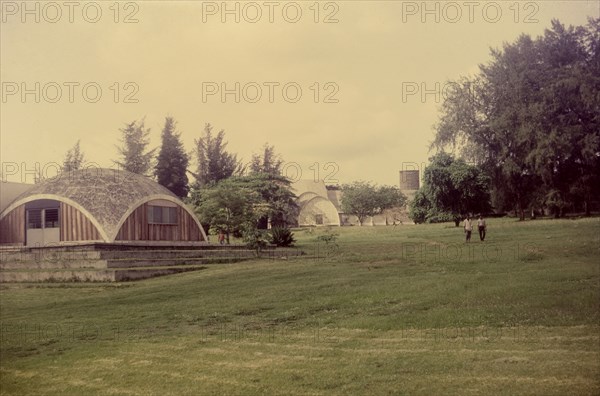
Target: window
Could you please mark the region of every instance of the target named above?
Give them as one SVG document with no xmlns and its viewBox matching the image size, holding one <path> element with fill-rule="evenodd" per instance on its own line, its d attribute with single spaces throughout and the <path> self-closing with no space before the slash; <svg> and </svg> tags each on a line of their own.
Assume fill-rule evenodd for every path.
<svg viewBox="0 0 600 396">
<path fill-rule="evenodd" d="M 164 224 L 177 225 L 177 207 L 168 207 L 156 206 L 148 205 L 148 224 Z"/>
<path fill-rule="evenodd" d="M 28 210 L 27 213 L 27 228 L 30 229 L 41 229 L 42 227 L 42 210 L 40 209 L 34 209 L 32 210 Z"/>
<path fill-rule="evenodd" d="M 166 224 L 177 224 L 177 208 L 173 207 L 163 207 L 163 214 L 162 212 L 163 218 L 163 223 Z"/>
<path fill-rule="evenodd" d="M 27 209 L 27 228 L 30 229 L 55 228 L 59 227 L 59 208 L 54 208 L 52 209 Z"/>
<path fill-rule="evenodd" d="M 45 209 L 44 212 L 45 222 L 45 224 L 44 228 L 58 228 L 59 226 L 59 214 L 58 209 Z"/>
<path fill-rule="evenodd" d="M 315 221 L 317 225 L 323 225 L 323 216 L 322 214 L 318 214 L 316 215 L 315 216 Z"/>
</svg>

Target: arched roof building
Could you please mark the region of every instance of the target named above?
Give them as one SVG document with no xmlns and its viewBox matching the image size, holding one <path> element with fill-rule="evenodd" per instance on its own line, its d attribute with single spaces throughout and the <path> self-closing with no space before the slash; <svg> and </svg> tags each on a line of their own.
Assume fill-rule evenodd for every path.
<svg viewBox="0 0 600 396">
<path fill-rule="evenodd" d="M 340 225 L 340 220 L 338 211 L 335 206 L 328 197 L 326 186 L 323 181 L 316 182 L 313 180 L 300 180 L 293 183 L 292 188 L 297 197 L 297 202 L 299 207 L 298 226 L 319 225 Z"/>
<path fill-rule="evenodd" d="M 16 198 L 0 213 L 0 243 L 31 246 L 52 243 L 104 242 L 111 243 L 122 241 L 177 241 L 196 242 L 207 241 L 206 235 L 194 213 L 176 196 L 164 187 L 144 176 L 120 170 L 95 168 L 64 173 L 34 185 Z"/>
</svg>

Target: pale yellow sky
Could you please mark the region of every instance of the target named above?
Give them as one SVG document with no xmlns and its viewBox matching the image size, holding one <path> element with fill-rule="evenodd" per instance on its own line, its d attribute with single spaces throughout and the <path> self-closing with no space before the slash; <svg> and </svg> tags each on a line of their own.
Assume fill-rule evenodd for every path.
<svg viewBox="0 0 600 396">
<path fill-rule="evenodd" d="M 230 149 L 246 161 L 268 141 L 284 156 L 291 173 L 300 168 L 304 179 L 315 176 L 314 162 L 319 164 L 319 177 L 329 183 L 362 180 L 398 185 L 398 171 L 409 164 L 426 162 L 440 103 L 432 92 L 421 98 L 422 89 L 434 90 L 448 80 L 477 71 L 477 65 L 489 61 L 489 49 L 515 40 L 521 32 L 539 36 L 555 17 L 565 24 L 584 25 L 589 16 L 599 17 L 599 1 L 577 1 L 470 2 L 370 1 L 226 2 L 231 13 L 224 13 L 222 2 L 181 1 L 93 2 L 30 2 L 0 1 L 2 15 L 0 37 L 0 79 L 2 83 L 0 118 L 0 159 L 5 169 L 13 163 L 25 163 L 26 168 L 62 161 L 65 153 L 79 138 L 87 160 L 108 167 L 117 156 L 118 130 L 125 123 L 145 117 L 146 125 L 152 129 L 152 147 L 158 146 L 165 115 L 176 117 L 187 151 L 192 149 L 206 122 L 226 131 Z M 208 95 L 210 88 L 235 90 L 236 83 L 240 84 L 238 104 L 233 93 L 222 99 L 220 93 Z M 33 181 L 23 168 L 8 180 Z M 126 103 L 127 94 L 138 103 Z M 327 95 L 338 103 L 325 103 Z M 273 90 L 273 103 L 269 100 L 270 86 Z M 236 23 L 236 2 L 240 21 Z M 409 96 L 408 89 L 420 89 Z M 257 98 L 257 85 L 263 94 Z M 327 18 L 337 23 L 323 23 Z"/>
</svg>

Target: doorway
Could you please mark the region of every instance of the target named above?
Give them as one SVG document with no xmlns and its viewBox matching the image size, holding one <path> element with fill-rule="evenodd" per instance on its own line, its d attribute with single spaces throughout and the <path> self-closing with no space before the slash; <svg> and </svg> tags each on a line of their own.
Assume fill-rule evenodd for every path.
<svg viewBox="0 0 600 396">
<path fill-rule="evenodd" d="M 59 214 L 60 204 L 58 201 L 46 200 L 40 200 L 26 204 L 26 246 L 46 246 L 50 244 L 56 244 L 60 242 L 60 218 Z"/>
</svg>

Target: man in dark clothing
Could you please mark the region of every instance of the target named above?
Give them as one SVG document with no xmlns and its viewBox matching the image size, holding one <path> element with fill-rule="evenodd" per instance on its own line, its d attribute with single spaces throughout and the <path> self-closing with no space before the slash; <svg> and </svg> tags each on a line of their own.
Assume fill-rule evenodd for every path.
<svg viewBox="0 0 600 396">
<path fill-rule="evenodd" d="M 485 219 L 482 218 L 482 215 L 480 215 L 478 221 L 478 229 L 481 242 L 482 241 L 484 241 L 486 234 L 486 223 Z"/>
</svg>

